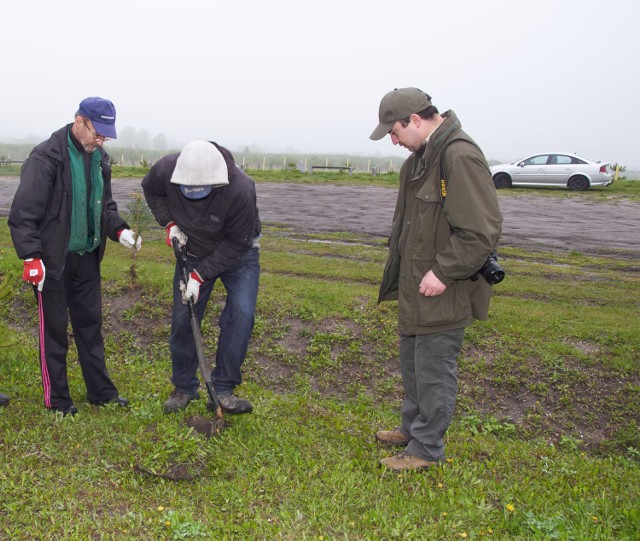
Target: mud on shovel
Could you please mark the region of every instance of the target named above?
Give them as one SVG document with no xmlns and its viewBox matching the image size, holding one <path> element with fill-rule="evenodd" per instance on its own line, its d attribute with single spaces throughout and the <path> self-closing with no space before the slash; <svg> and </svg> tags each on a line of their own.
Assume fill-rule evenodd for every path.
<svg viewBox="0 0 640 541">
<path fill-rule="evenodd" d="M 203 426 L 203 419 L 196 416 L 191 417 L 186 423 L 190 426 L 194 426 L 199 432 L 203 432 L 209 435 L 214 435 L 220 432 L 224 425 L 224 419 L 221 405 L 214 389 L 210 373 L 205 360 L 202 335 L 196 313 L 194 300 L 190 297 L 188 304 L 190 315 L 191 325 L 195 346 L 199 370 L 206 387 L 215 414 L 215 418 L 211 423 L 211 427 Z M 189 278 L 189 274 L 186 248 L 180 246 L 176 238 L 172 238 L 172 244 L 185 286 L 188 282 Z"/>
</svg>

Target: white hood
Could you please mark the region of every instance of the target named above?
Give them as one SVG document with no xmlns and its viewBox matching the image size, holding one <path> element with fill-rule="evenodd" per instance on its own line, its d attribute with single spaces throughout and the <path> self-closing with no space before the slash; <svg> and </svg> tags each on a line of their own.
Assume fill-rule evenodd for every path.
<svg viewBox="0 0 640 541">
<path fill-rule="evenodd" d="M 210 186 L 217 187 L 229 185 L 227 166 L 225 159 L 215 145 L 207 141 L 193 141 L 183 147 L 177 160 L 175 169 L 170 180 L 171 183 L 190 186 Z"/>
</svg>

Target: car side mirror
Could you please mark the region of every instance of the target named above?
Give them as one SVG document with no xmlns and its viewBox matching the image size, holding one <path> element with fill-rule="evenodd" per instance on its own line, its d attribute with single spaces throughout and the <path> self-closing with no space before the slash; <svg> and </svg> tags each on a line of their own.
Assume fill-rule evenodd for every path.
<svg viewBox="0 0 640 541">
<path fill-rule="evenodd" d="M 524 162 L 521 162 L 517 164 L 517 167 L 524 167 L 525 163 L 524 165 Z"/>
</svg>

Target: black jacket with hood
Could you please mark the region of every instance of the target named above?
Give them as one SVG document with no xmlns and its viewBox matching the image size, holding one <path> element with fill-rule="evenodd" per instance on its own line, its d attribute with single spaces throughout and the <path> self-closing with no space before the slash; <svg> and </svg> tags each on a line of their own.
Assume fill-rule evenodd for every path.
<svg viewBox="0 0 640 541">
<path fill-rule="evenodd" d="M 19 258 L 24 259 L 33 257 L 42 259 L 48 276 L 57 280 L 61 279 L 65 263 L 70 234 L 72 203 L 72 183 L 67 136 L 72 124 L 70 124 L 51 134 L 50 138 L 36 146 L 22 166 L 20 183 L 13 200 L 8 221 L 13 243 Z M 118 213 L 117 206 L 112 198 L 111 187 L 111 168 L 108 154 L 99 148 L 94 152 L 102 152 L 101 164 L 103 179 L 103 199 L 101 219 L 101 236 L 99 248 L 99 258 L 103 258 L 107 235 L 114 241 L 118 240 L 117 232 L 130 227 Z"/>
<path fill-rule="evenodd" d="M 156 220 L 162 227 L 166 227 L 170 222 L 174 222 L 188 236 L 187 252 L 202 260 L 195 270 L 206 280 L 214 278 L 230 268 L 246 251 L 252 248 L 255 239 L 260 236 L 261 226 L 256 200 L 255 184 L 252 179 L 236 166 L 233 156 L 227 149 L 212 142 L 224 157 L 229 175 L 229 185 L 214 188 L 209 196 L 196 200 L 184 197 L 178 184 L 170 183 L 180 153 L 171 154 L 159 159 L 142 181 L 142 186 L 146 200 Z"/>
</svg>

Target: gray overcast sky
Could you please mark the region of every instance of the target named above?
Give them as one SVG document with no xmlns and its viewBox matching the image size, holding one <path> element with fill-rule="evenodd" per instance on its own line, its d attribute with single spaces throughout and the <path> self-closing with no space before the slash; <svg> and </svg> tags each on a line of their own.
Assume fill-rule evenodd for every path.
<svg viewBox="0 0 640 541">
<path fill-rule="evenodd" d="M 113 100 L 117 110 L 117 128 L 147 129 L 152 137 L 163 132 L 173 146 L 199 138 L 215 140 L 231 149 L 257 145 L 267 151 L 408 155 L 406 150 L 392 146 L 389 138 L 374 143 L 367 138 L 375 126 L 380 98 L 394 87 L 417 86 L 432 95 L 434 104 L 442 111 L 452 108 L 459 116 L 464 129 L 482 146 L 488 158 L 512 161 L 538 151 L 575 151 L 590 159 L 617 162 L 639 170 L 640 88 L 640 3 L 636 0 L 539 0 L 531 3 L 517 0 L 409 0 L 235 1 L 193 0 L 112 0 L 105 2 L 30 0 L 3 0 L 0 48 L 3 52 L 0 110 L 0 137 L 5 140 L 36 135 L 42 138 L 71 120 L 81 98 L 95 94 Z"/>
</svg>

